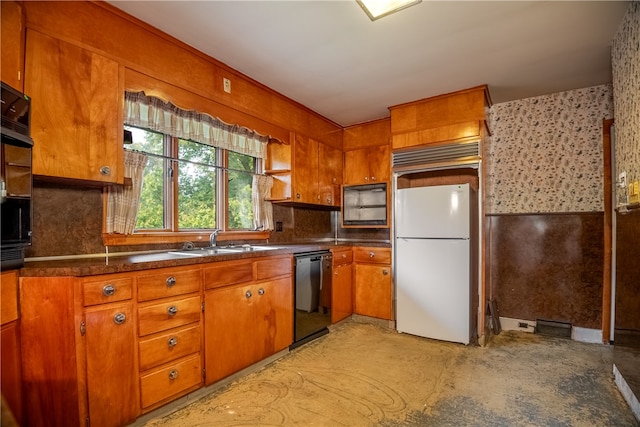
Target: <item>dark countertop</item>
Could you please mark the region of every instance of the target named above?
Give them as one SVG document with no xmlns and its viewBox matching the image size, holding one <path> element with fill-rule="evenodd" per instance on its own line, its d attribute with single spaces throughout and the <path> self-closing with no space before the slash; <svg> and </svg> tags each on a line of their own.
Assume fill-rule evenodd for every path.
<svg viewBox="0 0 640 427">
<path fill-rule="evenodd" d="M 162 268 L 204 264 L 215 262 L 280 255 L 290 255 L 298 253 L 321 250 L 329 250 L 334 248 L 359 246 L 374 247 L 391 247 L 390 243 L 380 242 L 303 242 L 305 243 L 261 245 L 262 246 L 274 246 L 278 249 L 232 253 L 217 254 L 212 256 L 188 257 L 173 256 L 167 255 L 167 251 L 160 252 L 123 255 L 112 254 L 101 257 L 41 261 L 28 261 L 20 270 L 19 274 L 23 277 L 42 277 L 65 276 L 79 277 L 137 271 Z"/>
</svg>

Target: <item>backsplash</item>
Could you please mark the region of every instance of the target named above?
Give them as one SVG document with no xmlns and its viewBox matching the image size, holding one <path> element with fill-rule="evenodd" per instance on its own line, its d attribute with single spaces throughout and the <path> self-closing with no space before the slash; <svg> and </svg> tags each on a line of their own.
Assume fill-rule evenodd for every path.
<svg viewBox="0 0 640 427">
<path fill-rule="evenodd" d="M 493 134 L 485 144 L 484 153 L 486 172 L 486 213 L 580 212 L 603 211 L 603 179 L 602 120 L 613 116 L 612 85 L 597 86 L 492 105 L 490 113 L 490 128 Z"/>
<path fill-rule="evenodd" d="M 630 4 L 629 8 L 619 27 L 618 31 L 613 41 L 612 52 L 612 59 L 616 144 L 616 171 L 621 172 L 626 170 L 628 183 L 640 179 L 640 2 L 636 0 Z"/>
</svg>

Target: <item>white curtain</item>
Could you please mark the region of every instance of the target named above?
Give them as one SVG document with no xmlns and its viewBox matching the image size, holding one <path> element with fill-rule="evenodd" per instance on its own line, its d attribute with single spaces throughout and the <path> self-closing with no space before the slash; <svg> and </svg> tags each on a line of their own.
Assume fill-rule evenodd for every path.
<svg viewBox="0 0 640 427">
<path fill-rule="evenodd" d="M 152 130 L 180 138 L 194 141 L 248 155 L 262 159 L 266 157 L 268 137 L 241 126 L 228 124 L 207 114 L 181 109 L 170 103 L 155 97 L 146 96 L 144 92 L 125 92 L 125 124 Z"/>
<path fill-rule="evenodd" d="M 148 159 L 146 155 L 142 153 L 124 150 L 124 176 L 131 179 L 131 186 L 108 186 L 107 194 L 106 232 L 112 234 L 112 233 L 125 234 L 132 234 L 135 227 L 139 206 L 139 201 L 142 187 L 143 173 Z"/>
<path fill-rule="evenodd" d="M 273 213 L 272 203 L 268 200 L 271 195 L 271 190 L 273 186 L 273 177 L 269 176 L 253 175 L 252 194 L 254 218 L 254 225 L 256 229 L 260 229 L 266 231 L 274 230 Z"/>
</svg>

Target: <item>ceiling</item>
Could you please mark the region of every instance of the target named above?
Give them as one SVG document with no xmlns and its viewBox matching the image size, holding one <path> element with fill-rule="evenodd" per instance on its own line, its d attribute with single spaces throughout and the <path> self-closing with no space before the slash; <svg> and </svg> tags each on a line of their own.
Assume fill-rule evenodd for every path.
<svg viewBox="0 0 640 427">
<path fill-rule="evenodd" d="M 598 85 L 611 82 L 611 63 L 610 48 L 617 29 L 629 5 L 629 1 L 425 1 L 397 13 L 372 22 L 354 0 L 324 1 L 184 1 L 109 1 L 115 6 L 184 42 L 343 126 L 389 116 L 390 106 L 480 85 L 487 84 L 494 104 L 539 95 Z"/>
</svg>

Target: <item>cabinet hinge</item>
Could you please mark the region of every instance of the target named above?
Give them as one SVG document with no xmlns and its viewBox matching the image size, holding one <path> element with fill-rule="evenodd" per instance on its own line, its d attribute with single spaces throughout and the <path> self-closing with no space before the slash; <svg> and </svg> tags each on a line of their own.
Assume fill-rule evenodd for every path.
<svg viewBox="0 0 640 427">
<path fill-rule="evenodd" d="M 90 418 L 88 417 L 86 417 L 86 427 L 90 427 Z"/>
<path fill-rule="evenodd" d="M 80 324 L 80 330 L 81 336 L 85 336 L 86 330 L 86 325 L 84 320 L 82 320 Z"/>
<path fill-rule="evenodd" d="M 206 380 L 206 368 L 203 368 L 202 371 L 202 376 L 203 380 Z"/>
<path fill-rule="evenodd" d="M 201 304 L 201 311 L 204 312 L 205 310 L 205 305 L 204 300 Z"/>
</svg>

